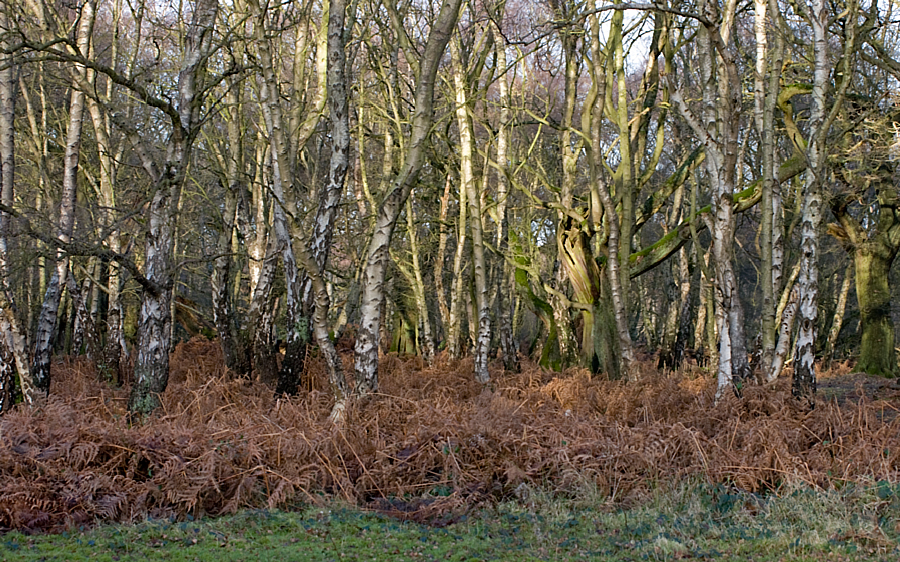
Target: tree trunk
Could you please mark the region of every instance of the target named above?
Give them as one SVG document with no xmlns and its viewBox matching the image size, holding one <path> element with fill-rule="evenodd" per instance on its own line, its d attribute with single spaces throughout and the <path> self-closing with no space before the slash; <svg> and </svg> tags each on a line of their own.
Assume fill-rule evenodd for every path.
<svg viewBox="0 0 900 562">
<path fill-rule="evenodd" d="M 384 284 L 387 261 L 389 257 L 388 250 L 397 219 L 420 171 L 424 157 L 425 143 L 431 131 L 435 79 L 439 65 L 459 16 L 461 0 L 449 0 L 441 5 L 441 9 L 429 34 L 420 65 L 415 98 L 415 109 L 411 124 L 411 133 L 404 164 L 379 208 L 373 233 L 366 253 L 361 302 L 361 321 L 355 348 L 355 395 L 366 395 L 377 390 L 378 338 L 381 325 L 381 310 L 385 299 Z"/>
<path fill-rule="evenodd" d="M 465 266 L 464 259 L 467 240 L 468 202 L 468 190 L 466 186 L 466 169 L 471 176 L 471 154 L 467 161 L 466 152 L 461 150 L 460 159 L 460 181 L 458 202 L 459 206 L 459 218 L 456 226 L 457 230 L 456 245 L 454 256 L 452 275 L 451 294 L 447 330 L 447 346 L 448 354 L 451 359 L 458 359 L 462 353 L 462 315 L 465 279 L 463 273 Z"/>
<path fill-rule="evenodd" d="M 212 48 L 212 36 L 218 10 L 218 2 L 214 0 L 198 0 L 194 7 L 191 23 L 185 38 L 184 55 L 178 81 L 179 86 L 178 117 L 171 116 L 173 128 L 168 142 L 166 160 L 163 170 L 154 172 L 155 193 L 149 208 L 149 230 L 146 237 L 145 262 L 145 278 L 156 286 L 153 290 L 145 289 L 142 295 L 134 376 L 135 380 L 129 400 L 129 412 L 139 416 L 148 415 L 160 405 L 160 394 L 165 390 L 168 380 L 168 356 L 171 345 L 171 315 L 173 279 L 174 272 L 172 267 L 175 220 L 175 210 L 184 178 L 204 99 L 198 93 L 203 81 L 208 56 Z M 146 168 L 154 168 L 147 163 Z"/>
<path fill-rule="evenodd" d="M 422 271 L 419 260 L 419 250 L 417 229 L 414 214 L 413 197 L 412 193 L 406 203 L 407 225 L 410 247 L 412 271 L 404 273 L 413 289 L 418 316 L 418 325 L 422 331 L 416 343 L 420 346 L 421 353 L 427 364 L 432 364 L 435 353 L 434 342 L 426 297 Z"/>
<path fill-rule="evenodd" d="M 491 336 L 487 274 L 485 265 L 483 231 L 480 197 L 476 186 L 473 167 L 474 143 L 470 113 L 471 109 L 465 70 L 462 65 L 460 46 L 454 41 L 451 45 L 451 54 L 453 61 L 453 76 L 456 99 L 456 119 L 460 137 L 461 169 L 460 174 L 468 205 L 468 222 L 472 240 L 472 264 L 474 284 L 473 313 L 469 315 L 470 326 L 476 334 L 474 345 L 474 375 L 477 382 L 485 384 L 491 379 L 488 370 L 488 358 Z M 461 221 L 461 228 L 465 228 L 465 223 Z"/>
<path fill-rule="evenodd" d="M 222 222 L 216 245 L 216 252 L 211 279 L 213 318 L 223 353 L 226 367 L 239 375 L 249 374 L 250 368 L 246 347 L 242 342 L 234 312 L 234 305 L 231 292 L 234 281 L 233 254 L 237 249 L 233 243 L 240 193 L 244 188 L 240 180 L 240 172 L 243 168 L 243 146 L 241 140 L 241 106 L 236 87 L 231 83 L 225 97 L 230 113 L 226 123 L 228 144 L 228 152 L 225 163 L 224 202 L 222 210 Z"/>
<path fill-rule="evenodd" d="M 9 257 L 10 253 L 11 217 L 6 211 L 0 211 L 0 368 L 10 380 L 18 373 L 24 401 L 30 405 L 37 399 L 37 392 L 31 376 L 25 333 L 20 326 L 9 280 L 10 270 Z M 12 54 L 7 52 L 12 32 L 8 10 L 0 10 L 0 203 L 11 209 L 15 201 L 14 185 L 15 149 L 14 127 L 15 107 L 14 67 Z"/>
<path fill-rule="evenodd" d="M 495 281 L 497 294 L 497 329 L 500 342 L 501 359 L 507 371 L 518 372 L 519 364 L 512 320 L 512 311 L 514 299 L 512 292 L 514 284 L 512 267 L 506 259 L 508 251 L 508 214 L 509 180 L 507 176 L 510 172 L 508 158 L 511 116 L 507 71 L 506 42 L 495 23 L 496 35 L 501 38 L 496 49 L 500 106 L 500 121 L 497 136 L 497 161 L 498 165 L 497 180 L 496 233 L 495 246 L 497 250 L 497 273 Z"/>
<path fill-rule="evenodd" d="M 50 392 L 50 360 L 54 343 L 56 326 L 61 296 L 66 283 L 70 259 L 61 250 L 57 252 L 55 266 L 45 294 L 35 336 L 31 370 L 36 388 L 46 394 Z M 70 241 L 75 225 L 75 208 L 77 193 L 77 181 L 85 100 L 85 94 L 75 86 L 74 81 L 70 99 L 69 116 L 65 149 L 62 187 L 57 238 L 65 244 Z M 78 47 L 81 53 L 89 54 L 94 15 L 94 7 L 92 2 L 85 2 L 77 35 Z M 85 69 L 77 65 L 73 72 L 83 76 Z"/>
<path fill-rule="evenodd" d="M 846 305 L 853 278 L 854 266 L 852 262 L 846 269 L 837 300 L 830 331 L 827 340 L 826 348 L 822 358 L 823 362 L 823 367 L 826 369 L 830 368 L 839 336 L 842 328 L 846 309 Z"/>
<path fill-rule="evenodd" d="M 861 348 L 857 370 L 876 375 L 895 378 L 899 374 L 895 350 L 895 338 L 894 327 L 891 315 L 891 293 L 889 285 L 890 270 L 895 252 L 890 253 L 874 244 L 867 244 L 856 248 L 854 255 L 856 282 L 856 289 L 860 312 Z"/>
</svg>

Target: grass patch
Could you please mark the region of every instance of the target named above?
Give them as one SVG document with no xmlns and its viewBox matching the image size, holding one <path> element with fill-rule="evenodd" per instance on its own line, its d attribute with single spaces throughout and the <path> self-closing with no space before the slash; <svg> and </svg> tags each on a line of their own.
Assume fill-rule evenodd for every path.
<svg viewBox="0 0 900 562">
<path fill-rule="evenodd" d="M 587 488 L 574 497 L 561 498 L 538 489 L 523 489 L 520 500 L 482 508 L 443 528 L 430 527 L 339 504 L 293 512 L 270 510 L 246 510 L 232 516 L 198 521 L 155 520 L 135 525 L 106 525 L 76 533 L 29 536 L 14 532 L 0 537 L 0 560 L 120 560 L 139 559 L 221 561 L 232 560 L 586 560 L 713 560 L 732 559 L 762 561 L 791 560 L 897 560 L 900 556 L 900 487 L 884 482 L 867 485 L 851 485 L 842 490 L 823 492 L 801 487 L 788 487 L 766 496 L 742 492 L 728 486 L 691 483 L 669 490 L 657 490 L 648 501 L 628 508 L 607 506 L 602 495 Z"/>
</svg>

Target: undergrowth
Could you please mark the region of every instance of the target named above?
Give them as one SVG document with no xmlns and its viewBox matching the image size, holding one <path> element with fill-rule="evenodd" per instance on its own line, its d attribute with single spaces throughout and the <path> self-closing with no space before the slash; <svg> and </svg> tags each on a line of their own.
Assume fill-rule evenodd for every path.
<svg viewBox="0 0 900 562">
<path fill-rule="evenodd" d="M 639 381 L 626 383 L 603 380 L 578 369 L 553 374 L 531 364 L 516 374 L 493 370 L 490 387 L 473 382 L 471 360 L 440 360 L 430 368 L 416 358 L 383 357 L 380 368 L 381 393 L 350 413 L 346 426 L 337 429 L 329 420 L 331 397 L 317 390 L 295 398 L 274 398 L 270 387 L 234 377 L 225 369 L 218 343 L 195 339 L 178 347 L 172 358 L 172 375 L 159 414 L 141 424 L 129 425 L 126 414 L 128 390 L 101 383 L 92 365 L 81 359 L 54 363 L 52 395 L 36 408 L 19 407 L 0 419 L 0 530 L 66 531 L 103 521 L 134 522 L 149 518 L 178 520 L 233 513 L 243 508 L 290 509 L 298 505 L 326 505 L 336 499 L 393 516 L 439 527 L 452 524 L 477 507 L 509 500 L 527 502 L 533 488 L 574 500 L 587 485 L 610 505 L 630 507 L 651 496 L 656 482 L 680 482 L 693 478 L 753 493 L 770 491 L 790 483 L 827 491 L 856 483 L 899 482 L 900 422 L 896 415 L 897 393 L 876 400 L 822 401 L 810 412 L 792 398 L 787 379 L 767 388 L 747 387 L 741 400 L 731 396 L 713 407 L 713 381 L 693 371 L 667 377 L 647 367 Z M 309 369 L 325 389 L 323 366 L 313 359 Z"/>
</svg>

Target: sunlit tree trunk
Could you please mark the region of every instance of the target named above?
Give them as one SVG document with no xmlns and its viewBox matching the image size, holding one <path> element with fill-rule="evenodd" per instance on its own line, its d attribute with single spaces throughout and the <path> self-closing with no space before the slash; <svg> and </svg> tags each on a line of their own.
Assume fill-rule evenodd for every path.
<svg viewBox="0 0 900 562">
<path fill-rule="evenodd" d="M 9 257 L 10 253 L 11 217 L 6 210 L 0 210 L 0 384 L 4 385 L 5 407 L 10 406 L 14 390 L 13 386 L 16 374 L 18 374 L 24 400 L 30 404 L 38 397 L 31 375 L 25 336 L 16 314 L 15 302 L 9 281 L 10 269 Z M 15 92 L 13 55 L 7 50 L 12 37 L 8 11 L 4 9 L 0 11 L 0 203 L 11 210 L 15 201 L 14 183 L 15 179 L 15 136 L 14 132 Z"/>
<path fill-rule="evenodd" d="M 506 53 L 507 46 L 497 27 L 496 34 L 500 38 L 496 50 L 498 78 L 498 90 L 500 101 L 500 120 L 497 135 L 497 162 L 498 166 L 497 181 L 496 227 L 495 244 L 498 255 L 497 275 L 494 281 L 497 292 L 497 329 L 500 341 L 501 359 L 506 369 L 510 371 L 518 371 L 519 367 L 518 357 L 512 321 L 512 311 L 514 299 L 512 293 L 514 283 L 512 267 L 506 259 L 508 252 L 508 219 L 509 181 L 507 175 L 510 171 L 508 154 L 512 116 L 507 73 L 509 69 Z"/>
<path fill-rule="evenodd" d="M 430 32 L 419 65 L 419 71 L 416 84 L 415 107 L 412 119 L 410 137 L 403 166 L 385 196 L 377 213 L 374 231 L 366 252 L 361 299 L 361 320 L 355 348 L 355 394 L 365 395 L 377 390 L 378 340 L 381 324 L 381 309 L 385 298 L 384 287 L 385 272 L 389 256 L 388 249 L 398 217 L 418 175 L 424 159 L 425 142 L 430 133 L 433 116 L 434 85 L 438 68 L 459 15 L 461 0 L 445 0 Z"/>
<path fill-rule="evenodd" d="M 734 210 L 735 176 L 738 157 L 738 132 L 741 125 L 741 86 L 737 65 L 730 47 L 736 4 L 735 0 L 727 0 L 720 18 L 718 5 L 710 0 L 704 0 L 698 10 L 716 20 L 717 24 L 710 20 L 702 25 L 698 33 L 699 71 L 703 91 L 699 118 L 686 104 L 681 87 L 672 85 L 672 97 L 682 116 L 705 145 L 706 152 L 705 165 L 712 195 L 712 216 L 711 220 L 712 256 L 715 263 L 716 324 L 719 338 L 716 399 L 720 399 L 730 386 L 738 395 L 750 373 L 743 327 L 743 315 L 733 263 L 734 253 L 733 245 L 736 224 Z"/>
<path fill-rule="evenodd" d="M 845 270 L 844 277 L 839 291 L 831 326 L 827 340 L 826 346 L 823 356 L 823 365 L 826 369 L 829 368 L 833 359 L 838 338 L 840 334 L 843 324 L 849 292 L 854 276 L 854 267 L 852 262 Z"/>
<path fill-rule="evenodd" d="M 818 310 L 818 258 L 819 230 L 822 214 L 822 190 L 826 175 L 827 133 L 841 105 L 850 79 L 850 64 L 855 42 L 857 11 L 854 5 L 850 7 L 850 22 L 846 29 L 841 82 L 833 99 L 826 99 L 826 90 L 832 83 L 827 33 L 829 22 L 829 14 L 825 0 L 814 0 L 810 6 L 801 5 L 801 9 L 812 28 L 813 34 L 814 75 L 809 123 L 809 138 L 807 152 L 808 167 L 803 190 L 800 271 L 798 282 L 799 293 L 798 332 L 792 391 L 797 398 L 805 400 L 813 407 L 816 390 L 815 358 Z M 893 336 L 888 345 L 893 352 Z M 859 283 L 861 273 L 858 269 L 857 278 Z"/>
<path fill-rule="evenodd" d="M 475 380 L 483 384 L 489 382 L 488 359 L 491 335 L 487 275 L 485 264 L 483 230 L 481 210 L 481 199 L 476 186 L 473 167 L 474 140 L 470 118 L 471 109 L 465 70 L 462 63 L 459 45 L 455 41 L 451 43 L 451 54 L 453 61 L 453 78 L 456 100 L 456 119 L 460 137 L 461 169 L 461 190 L 465 189 L 468 208 L 468 224 L 472 240 L 472 265 L 474 286 L 473 313 L 469 315 L 470 327 L 475 328 L 476 333 L 474 350 L 475 366 Z M 466 228 L 462 222 L 461 228 Z"/>
</svg>

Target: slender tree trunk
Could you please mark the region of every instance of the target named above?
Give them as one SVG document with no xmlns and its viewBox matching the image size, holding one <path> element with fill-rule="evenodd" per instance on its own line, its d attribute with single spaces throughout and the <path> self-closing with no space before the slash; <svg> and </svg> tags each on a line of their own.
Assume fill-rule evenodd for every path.
<svg viewBox="0 0 900 562">
<path fill-rule="evenodd" d="M 497 295 L 497 329 L 500 342 L 501 358 L 506 370 L 516 372 L 520 369 L 512 321 L 513 297 L 512 292 L 514 284 L 512 267 L 506 259 L 508 251 L 508 220 L 507 211 L 509 192 L 509 144 L 511 117 L 508 80 L 507 76 L 508 66 L 506 54 L 506 40 L 500 39 L 496 52 L 499 77 L 498 82 L 500 105 L 500 121 L 497 136 L 497 160 L 498 166 L 497 179 L 496 232 L 495 246 L 497 250 L 498 273 L 495 280 Z M 497 27 L 495 35 L 502 37 Z"/>
<path fill-rule="evenodd" d="M 60 302 L 65 285 L 69 267 L 69 258 L 61 250 L 57 252 L 55 264 L 44 298 L 35 336 L 31 370 L 36 388 L 47 395 L 50 389 L 50 363 L 54 340 Z M 71 93 L 64 160 L 62 189 L 57 238 L 64 243 L 69 243 L 75 227 L 75 208 L 77 193 L 77 181 L 85 100 L 85 94 L 75 86 L 74 81 Z M 92 2 L 85 2 L 78 31 L 78 47 L 81 53 L 89 53 L 94 16 L 94 7 Z M 85 71 L 83 67 L 76 66 L 73 72 L 82 75 Z"/>
<path fill-rule="evenodd" d="M 789 297 L 780 317 L 779 335 L 770 364 L 763 364 L 767 370 L 764 376 L 764 382 L 770 383 L 776 380 L 780 375 L 785 365 L 792 338 L 794 319 L 798 308 L 800 295 L 799 288 L 795 286 L 790 292 Z"/>
<path fill-rule="evenodd" d="M 415 108 L 411 124 L 411 133 L 404 164 L 385 197 L 377 213 L 374 231 L 366 253 L 361 302 L 361 321 L 355 348 L 355 395 L 365 395 L 377 390 L 378 338 L 381 325 L 381 310 L 385 299 L 384 280 L 388 257 L 388 249 L 396 222 L 421 168 L 424 156 L 425 142 L 430 133 L 433 116 L 433 102 L 436 73 L 459 15 L 462 0 L 449 0 L 441 5 L 441 10 L 430 31 L 420 64 L 415 99 Z"/>
<path fill-rule="evenodd" d="M 465 157 L 461 154 L 460 184 L 458 201 L 459 205 L 459 217 L 457 225 L 456 247 L 454 253 L 451 293 L 447 331 L 447 345 L 448 355 L 454 359 L 459 358 L 461 354 L 462 342 L 462 319 L 463 293 L 465 281 L 463 273 L 465 266 L 464 259 L 467 240 L 468 202 L 468 190 L 466 186 L 465 170 L 467 166 L 471 169 L 471 159 L 466 163 Z"/>
<path fill-rule="evenodd" d="M 682 116 L 706 146 L 705 166 L 712 193 L 712 217 L 711 221 L 712 253 L 715 270 L 716 324 L 719 340 L 716 400 L 720 399 L 729 386 L 739 395 L 750 371 L 743 328 L 743 315 L 733 263 L 735 224 L 733 193 L 735 193 L 736 169 L 738 162 L 738 132 L 741 125 L 741 87 L 737 64 L 727 46 L 731 44 L 736 1 L 728 0 L 720 17 L 718 4 L 709 0 L 704 0 L 698 10 L 713 18 L 699 29 L 697 40 L 703 89 L 700 118 L 690 109 L 684 99 L 681 89 L 671 82 L 672 98 Z"/>
<path fill-rule="evenodd" d="M 816 392 L 815 349 L 817 333 L 818 303 L 818 249 L 821 218 L 823 176 L 826 172 L 825 162 L 827 125 L 825 121 L 826 105 L 826 90 L 831 80 L 828 64 L 828 53 L 827 36 L 828 16 L 825 0 L 814 0 L 808 18 L 813 30 L 814 78 L 809 124 L 810 132 L 807 154 L 808 166 L 803 192 L 801 238 L 800 272 L 798 281 L 799 297 L 799 323 L 792 389 L 792 393 L 798 398 L 807 401 L 810 407 L 814 406 L 814 397 Z"/>
<path fill-rule="evenodd" d="M 228 153 L 225 168 L 224 204 L 222 210 L 222 227 L 217 239 L 216 252 L 211 282 L 213 316 L 227 368 L 240 375 L 249 374 L 250 370 L 246 346 L 242 343 L 235 316 L 231 290 L 234 282 L 233 255 L 236 249 L 233 244 L 235 227 L 240 193 L 244 188 L 240 180 L 240 175 L 243 168 L 243 149 L 241 131 L 241 106 L 236 87 L 232 84 L 225 95 L 230 114 L 226 123 L 228 143 Z"/>
<path fill-rule="evenodd" d="M 412 270 L 407 276 L 413 291 L 418 313 L 418 323 L 422 331 L 417 341 L 421 348 L 421 353 L 428 365 L 433 363 L 435 351 L 434 342 L 426 297 L 422 271 L 419 260 L 419 247 L 416 223 L 414 217 L 413 193 L 406 203 L 407 229 L 409 238 Z"/>
<path fill-rule="evenodd" d="M 328 327 L 329 298 L 323 276 L 331 243 L 335 218 L 349 167 L 349 148 L 350 144 L 348 91 L 345 72 L 344 27 L 346 5 L 344 0 L 331 0 L 328 24 L 328 72 L 327 81 L 332 147 L 328 179 L 316 218 L 316 223 L 310 248 L 300 247 L 301 259 L 305 267 L 315 295 L 313 323 L 313 329 L 316 340 L 325 358 L 329 373 L 329 382 L 336 401 L 330 417 L 336 422 L 343 422 L 346 402 L 349 394 L 341 359 L 337 354 L 330 338 Z"/>
<path fill-rule="evenodd" d="M 456 119 L 460 137 L 461 169 L 460 174 L 468 206 L 468 222 L 472 240 L 472 263 L 474 283 L 473 314 L 469 315 L 470 326 L 477 333 L 474 343 L 475 371 L 474 375 L 477 382 L 485 384 L 491 379 L 488 370 L 488 358 L 491 336 L 487 275 L 485 264 L 483 232 L 480 197 L 475 182 L 473 166 L 474 140 L 470 118 L 470 104 L 467 81 L 461 59 L 460 48 L 456 42 L 451 42 L 451 53 L 454 67 L 453 74 L 456 99 Z M 465 227 L 461 211 L 461 229 Z"/>
<path fill-rule="evenodd" d="M 435 286 L 437 294 L 438 308 L 440 315 L 442 338 L 445 342 L 445 346 L 449 346 L 450 338 L 449 333 L 451 313 L 448 305 L 443 281 L 444 265 L 446 257 L 447 239 L 447 219 L 452 182 L 449 173 L 445 180 L 444 192 L 440 200 L 438 247 L 434 269 Z"/>
<path fill-rule="evenodd" d="M 823 367 L 829 369 L 833 360 L 838 338 L 843 325 L 849 291 L 854 277 L 854 265 L 852 262 L 846 269 L 839 293 L 830 331 L 827 340 L 826 348 L 823 357 Z"/>
<path fill-rule="evenodd" d="M 13 392 L 11 385 L 15 375 L 19 376 L 23 397 L 26 403 L 31 404 L 37 399 L 38 394 L 31 376 L 25 333 L 20 326 L 10 281 L 9 240 L 11 233 L 11 216 L 5 211 L 0 211 L 0 381 L 7 380 L 5 393 L 11 397 Z M 13 57 L 6 49 L 12 36 L 8 10 L 0 10 L 0 203 L 9 208 L 13 207 L 15 200 L 14 184 L 15 150 L 14 124 L 15 108 L 15 90 Z"/>
<path fill-rule="evenodd" d="M 302 310 L 302 294 L 301 279 L 296 262 L 293 238 L 296 228 L 294 222 L 297 218 L 297 208 L 293 197 L 294 183 L 292 170 L 290 166 L 292 147 L 282 110 L 280 90 L 276 74 L 271 41 L 269 37 L 268 12 L 255 3 L 254 8 L 256 20 L 256 40 L 262 71 L 260 104 L 270 144 L 273 232 L 281 252 L 285 287 L 285 356 L 274 380 L 267 377 L 276 374 L 263 371 L 259 372 L 265 383 L 276 385 L 276 393 L 296 394 L 304 368 L 306 352 L 309 341 L 309 323 Z"/>
</svg>

